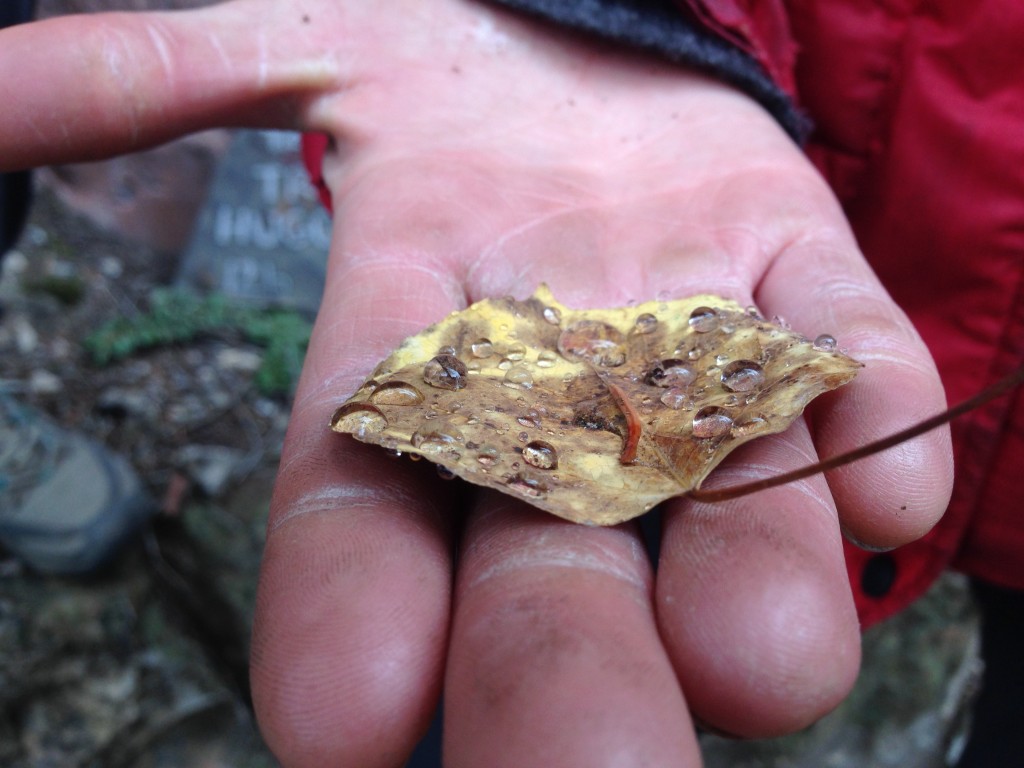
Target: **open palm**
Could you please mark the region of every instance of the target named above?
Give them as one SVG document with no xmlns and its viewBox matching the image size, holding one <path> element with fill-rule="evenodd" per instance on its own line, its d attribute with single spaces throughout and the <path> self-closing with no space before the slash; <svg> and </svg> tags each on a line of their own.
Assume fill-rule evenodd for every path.
<svg viewBox="0 0 1024 768">
<path fill-rule="evenodd" d="M 842 558 L 841 531 L 872 546 L 895 546 L 925 533 L 945 508 L 951 476 L 948 437 L 940 432 L 834 473 L 719 505 L 668 504 L 658 574 L 653 574 L 635 525 L 592 530 L 549 517 L 516 500 L 450 483 L 327 430 L 331 412 L 401 339 L 476 299 L 509 293 L 523 298 L 543 281 L 569 306 L 603 306 L 710 291 L 785 317 L 799 332 L 831 332 L 866 368 L 854 383 L 816 403 L 810 421 L 739 451 L 709 482 L 723 484 L 790 469 L 886 434 L 944 407 L 942 389 L 924 345 L 868 269 L 827 186 L 772 119 L 744 94 L 684 70 L 567 35 L 468 0 L 367 0 L 363 2 L 242 0 L 189 13 L 64 19 L 8 31 L 0 39 L 0 61 L 27 76 L 0 84 L 0 166 L 13 167 L 126 151 L 209 125 L 254 125 L 324 130 L 335 138 L 324 167 L 336 218 L 325 294 L 299 387 L 275 493 L 260 588 L 252 663 L 255 703 L 266 738 L 285 766 L 401 766 L 444 693 L 446 764 L 453 766 L 698 765 L 693 721 L 739 736 L 768 736 L 799 728 L 835 706 L 853 682 L 859 659 L 859 632 Z"/>
</svg>

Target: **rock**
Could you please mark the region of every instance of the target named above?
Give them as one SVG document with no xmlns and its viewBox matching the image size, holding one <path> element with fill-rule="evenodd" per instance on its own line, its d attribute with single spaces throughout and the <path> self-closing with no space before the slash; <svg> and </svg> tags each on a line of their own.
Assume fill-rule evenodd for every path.
<svg viewBox="0 0 1024 768">
<path fill-rule="evenodd" d="M 229 483 L 238 469 L 246 458 L 246 453 L 240 450 L 217 445 L 189 445 L 180 449 L 176 454 L 176 462 L 189 477 L 210 497 L 220 496 L 227 488 Z"/>
<path fill-rule="evenodd" d="M 52 395 L 57 394 L 62 391 L 64 386 L 62 380 L 54 374 L 44 369 L 37 369 L 32 372 L 27 383 L 27 390 L 33 394 L 40 395 Z"/>
<path fill-rule="evenodd" d="M 15 345 L 18 352 L 23 355 L 30 354 L 35 351 L 39 343 L 39 337 L 38 333 L 28 318 L 23 315 L 19 315 L 12 319 L 12 327 Z"/>
<path fill-rule="evenodd" d="M 235 371 L 252 374 L 262 365 L 262 355 L 254 350 L 230 347 L 219 350 L 216 356 L 216 366 L 224 370 Z"/>
<path fill-rule="evenodd" d="M 112 386 L 102 391 L 97 397 L 94 409 L 99 413 L 116 418 L 123 418 L 127 416 L 141 417 L 147 419 L 155 419 L 158 413 L 158 405 L 149 394 L 142 390 L 124 387 Z"/>
</svg>

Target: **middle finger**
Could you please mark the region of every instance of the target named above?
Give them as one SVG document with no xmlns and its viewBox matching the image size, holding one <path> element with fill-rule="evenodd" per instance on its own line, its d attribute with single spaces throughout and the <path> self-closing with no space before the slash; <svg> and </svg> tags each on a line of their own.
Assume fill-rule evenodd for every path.
<svg viewBox="0 0 1024 768">
<path fill-rule="evenodd" d="M 445 733 L 446 766 L 497 766 L 700 765 L 699 753 L 685 703 L 656 630 L 652 607 L 652 573 L 634 525 L 600 529 L 567 523 L 512 499 L 485 492 L 480 495 L 479 509 L 468 521 L 456 587 L 455 611 L 446 682 L 446 722 L 459 724 Z"/>
</svg>

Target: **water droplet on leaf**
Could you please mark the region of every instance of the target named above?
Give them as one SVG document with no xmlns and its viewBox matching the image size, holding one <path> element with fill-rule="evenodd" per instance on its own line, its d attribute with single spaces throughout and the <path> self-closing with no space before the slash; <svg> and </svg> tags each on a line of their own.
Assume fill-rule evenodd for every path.
<svg viewBox="0 0 1024 768">
<path fill-rule="evenodd" d="M 523 458 L 525 462 L 533 466 L 541 469 L 550 470 L 557 468 L 558 461 L 556 449 L 550 444 L 544 441 L 538 440 L 528 443 L 523 449 Z"/>
<path fill-rule="evenodd" d="M 646 377 L 646 382 L 651 385 L 662 387 L 686 387 L 696 379 L 696 372 L 686 362 L 676 359 L 661 360 L 651 368 Z"/>
<path fill-rule="evenodd" d="M 626 359 L 626 349 L 622 333 L 610 325 L 599 321 L 585 320 L 575 324 L 561 333 L 558 340 L 558 351 L 568 359 L 581 359 L 602 367 L 615 367 L 623 364 Z"/>
<path fill-rule="evenodd" d="M 522 364 L 513 366 L 506 371 L 503 381 L 504 386 L 521 389 L 527 389 L 532 388 L 534 381 L 532 373 Z"/>
<path fill-rule="evenodd" d="M 702 408 L 694 415 L 693 424 L 693 436 L 704 439 L 717 437 L 727 434 L 732 426 L 733 420 L 724 409 L 716 406 L 707 406 Z"/>
<path fill-rule="evenodd" d="M 547 491 L 547 487 L 539 481 L 532 478 L 524 477 L 520 475 L 516 475 L 508 480 L 506 484 L 509 489 L 529 498 L 538 498 L 544 495 Z"/>
<path fill-rule="evenodd" d="M 686 411 L 690 410 L 694 407 L 694 403 L 685 390 L 678 388 L 671 388 L 661 396 L 660 401 L 666 406 L 673 410 L 682 410 Z"/>
<path fill-rule="evenodd" d="M 470 349 L 473 356 L 477 358 L 486 358 L 491 356 L 494 352 L 492 342 L 486 338 L 480 338 L 472 343 Z"/>
<path fill-rule="evenodd" d="M 428 426 L 416 431 L 411 437 L 411 444 L 419 450 L 429 449 L 452 450 L 465 439 L 462 432 L 450 424 L 440 423 L 436 425 Z"/>
<path fill-rule="evenodd" d="M 390 380 L 379 385 L 370 396 L 370 401 L 378 405 L 405 406 L 417 405 L 424 400 L 423 394 L 411 384 L 397 380 Z"/>
<path fill-rule="evenodd" d="M 751 416 L 734 423 L 731 429 L 733 435 L 737 437 L 744 437 L 758 433 L 762 431 L 768 427 L 768 421 L 764 418 L 760 416 Z"/>
<path fill-rule="evenodd" d="M 331 426 L 334 431 L 350 433 L 359 439 L 371 434 L 382 433 L 388 426 L 388 420 L 379 409 L 372 405 L 361 402 L 353 402 L 341 406 L 334 414 L 331 420 Z"/>
<path fill-rule="evenodd" d="M 655 331 L 658 324 L 658 320 L 656 316 L 650 313 L 643 313 L 636 318 L 633 331 L 637 334 L 645 335 Z"/>
<path fill-rule="evenodd" d="M 479 451 L 476 458 L 479 464 L 486 467 L 489 467 L 495 464 L 498 460 L 500 456 L 499 450 L 491 446 L 483 446 Z"/>
<path fill-rule="evenodd" d="M 708 333 L 718 328 L 719 320 L 717 313 L 713 308 L 707 307 L 699 307 L 692 312 L 688 321 L 689 326 L 695 331 L 699 333 Z"/>
<path fill-rule="evenodd" d="M 557 308 L 548 306 L 542 312 L 543 319 L 550 324 L 557 325 L 561 323 L 561 313 Z"/>
<path fill-rule="evenodd" d="M 552 351 L 544 350 L 538 353 L 537 366 L 541 368 L 549 368 L 555 365 L 557 361 L 557 356 Z"/>
<path fill-rule="evenodd" d="M 729 364 L 722 370 L 721 381 L 724 387 L 732 392 L 749 392 L 760 388 L 766 379 L 763 368 L 756 362 L 748 360 L 738 360 Z"/>
<path fill-rule="evenodd" d="M 423 372 L 424 381 L 431 386 L 441 389 L 454 391 L 464 388 L 467 384 L 468 371 L 464 363 L 452 354 L 442 354 L 436 356 L 425 364 Z"/>
<path fill-rule="evenodd" d="M 520 342 L 516 342 L 509 346 L 505 354 L 505 358 L 514 362 L 523 360 L 526 355 L 526 346 Z"/>
<path fill-rule="evenodd" d="M 519 424 L 525 427 L 536 428 L 540 426 L 540 415 L 536 409 L 531 409 L 517 418 Z"/>
<path fill-rule="evenodd" d="M 821 334 L 814 339 L 813 348 L 818 351 L 825 352 L 835 352 L 838 346 L 837 341 L 831 334 Z"/>
</svg>

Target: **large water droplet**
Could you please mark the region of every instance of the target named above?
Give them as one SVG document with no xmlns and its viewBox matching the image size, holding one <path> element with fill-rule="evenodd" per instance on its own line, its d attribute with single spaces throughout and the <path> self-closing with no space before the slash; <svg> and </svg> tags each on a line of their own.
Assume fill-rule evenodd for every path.
<svg viewBox="0 0 1024 768">
<path fill-rule="evenodd" d="M 390 380 L 379 385 L 370 396 L 370 401 L 378 405 L 405 406 L 417 405 L 424 400 L 424 396 L 416 387 L 403 381 L 397 380 Z"/>
<path fill-rule="evenodd" d="M 733 420 L 724 409 L 716 406 L 707 406 L 702 408 L 694 415 L 693 424 L 693 435 L 698 438 L 713 438 L 728 434 L 733 424 Z"/>
<path fill-rule="evenodd" d="M 335 432 L 349 433 L 360 439 L 364 439 L 367 435 L 381 433 L 388 427 L 388 420 L 379 409 L 372 405 L 362 402 L 343 404 L 333 415 L 331 421 L 331 427 Z"/>
<path fill-rule="evenodd" d="M 472 355 L 477 358 L 486 358 L 491 356 L 494 352 L 492 342 L 486 338 L 480 338 L 473 342 L 470 347 Z"/>
<path fill-rule="evenodd" d="M 452 480 L 456 478 L 456 473 L 450 469 L 439 464 L 435 466 L 437 473 L 440 478 L 447 481 Z"/>
<path fill-rule="evenodd" d="M 459 446 L 464 440 L 462 432 L 451 424 L 443 423 L 426 426 L 414 432 L 411 438 L 412 445 L 421 451 L 436 450 L 452 450 Z"/>
<path fill-rule="evenodd" d="M 748 392 L 758 389 L 764 384 L 765 376 L 763 368 L 756 362 L 748 360 L 737 360 L 725 366 L 721 375 L 721 381 L 724 387 L 732 392 Z"/>
<path fill-rule="evenodd" d="M 666 406 L 674 410 L 681 410 L 688 411 L 693 409 L 694 405 L 692 400 L 685 390 L 678 388 L 670 388 L 661 396 L 660 401 Z"/>
<path fill-rule="evenodd" d="M 695 331 L 699 333 L 705 333 L 713 331 L 718 327 L 719 321 L 717 313 L 713 308 L 704 306 L 696 308 L 692 313 L 688 321 L 689 326 Z"/>
<path fill-rule="evenodd" d="M 626 359 L 626 350 L 623 334 L 612 326 L 598 321 L 585 320 L 575 324 L 561 333 L 558 342 L 559 352 L 568 359 L 578 358 L 603 367 L 615 367 L 623 364 Z"/>
<path fill-rule="evenodd" d="M 696 372 L 686 362 L 676 359 L 658 361 L 649 371 L 646 377 L 646 383 L 661 387 L 686 387 L 696 379 Z"/>
<path fill-rule="evenodd" d="M 516 475 L 509 479 L 506 484 L 509 489 L 519 493 L 524 496 L 531 498 L 538 498 L 544 495 L 547 491 L 547 487 L 538 480 L 520 475 Z"/>
<path fill-rule="evenodd" d="M 534 381 L 533 376 L 529 369 L 524 365 L 519 364 L 513 366 L 506 371 L 503 381 L 503 384 L 508 387 L 522 389 L 529 389 L 533 387 Z"/>
<path fill-rule="evenodd" d="M 650 313 L 643 313 L 636 318 L 634 326 L 634 333 L 644 335 L 654 332 L 658 325 L 658 320 L 656 316 Z"/>
<path fill-rule="evenodd" d="M 831 353 L 836 351 L 838 346 L 837 340 L 831 334 L 821 334 L 814 339 L 813 348 L 818 351 Z"/>
<path fill-rule="evenodd" d="M 558 460 L 556 448 L 545 441 L 539 440 L 535 440 L 524 446 L 522 455 L 525 462 L 533 466 L 541 469 L 550 470 L 557 468 Z"/>
<path fill-rule="evenodd" d="M 436 356 L 425 364 L 423 372 L 423 377 L 426 383 L 437 388 L 454 391 L 464 388 L 467 384 L 468 371 L 464 363 L 453 355 L 444 354 Z"/>
<path fill-rule="evenodd" d="M 557 325 L 561 323 L 561 313 L 557 308 L 548 306 L 544 308 L 542 312 L 543 319 L 550 324 Z"/>
</svg>

